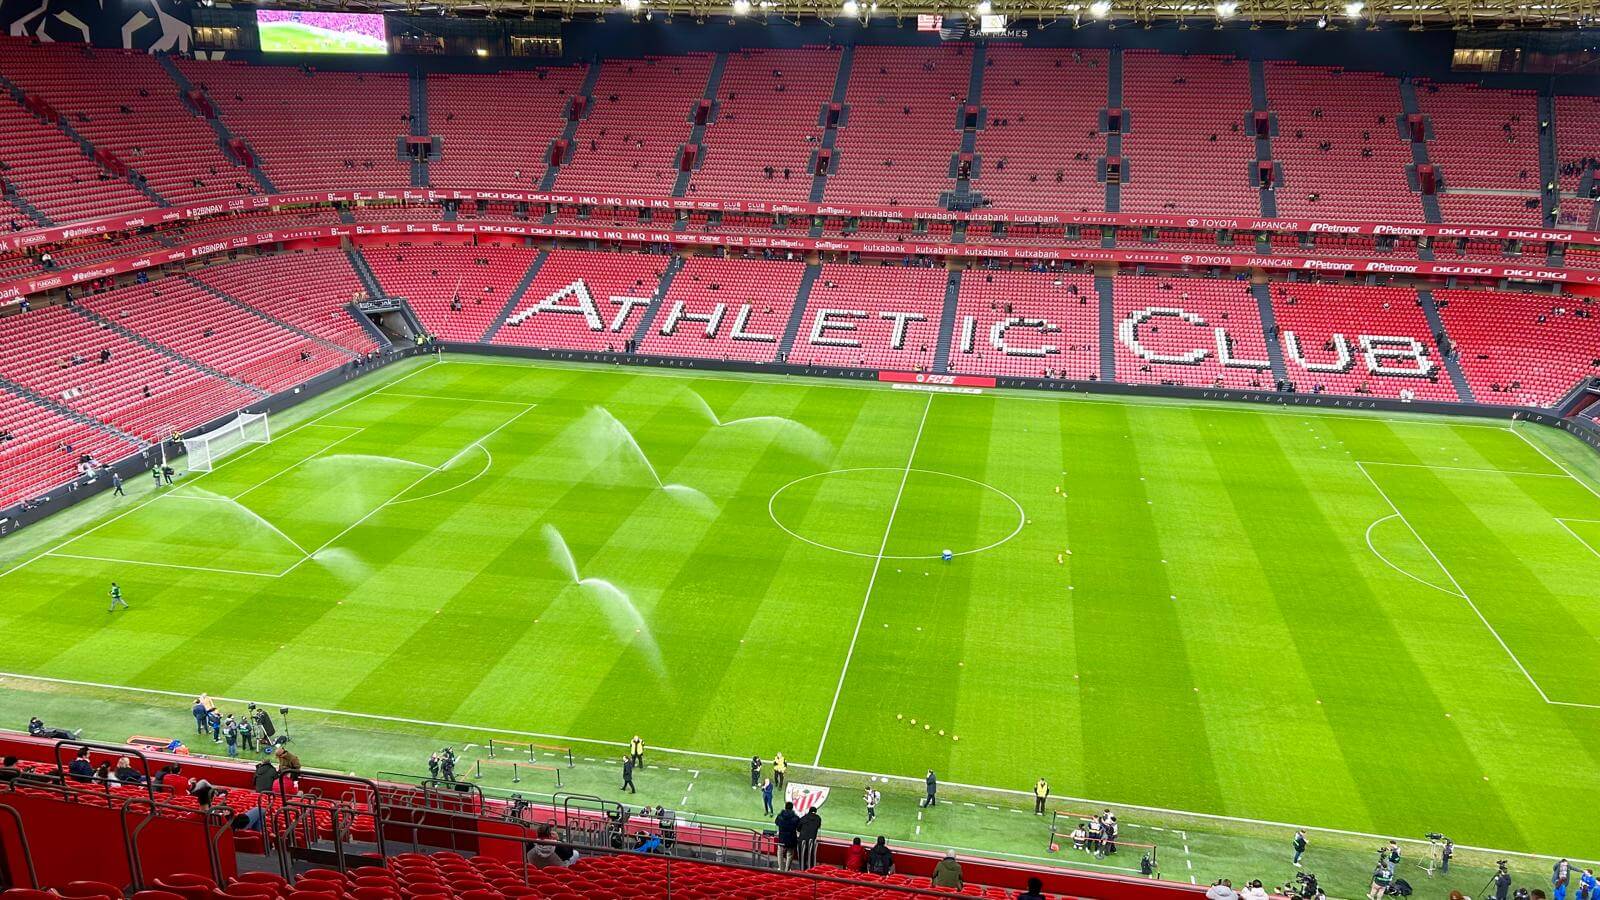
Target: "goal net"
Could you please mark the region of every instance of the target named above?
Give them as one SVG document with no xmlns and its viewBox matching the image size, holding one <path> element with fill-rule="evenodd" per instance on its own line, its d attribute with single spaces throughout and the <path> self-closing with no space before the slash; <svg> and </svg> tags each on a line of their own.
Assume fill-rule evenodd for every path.
<svg viewBox="0 0 1600 900">
<path fill-rule="evenodd" d="M 187 456 L 188 470 L 195 472 L 210 471 L 224 458 L 241 447 L 251 444 L 261 444 L 270 442 L 270 431 L 266 414 L 241 413 L 235 419 L 208 432 L 187 438 L 183 441 Z"/>
</svg>

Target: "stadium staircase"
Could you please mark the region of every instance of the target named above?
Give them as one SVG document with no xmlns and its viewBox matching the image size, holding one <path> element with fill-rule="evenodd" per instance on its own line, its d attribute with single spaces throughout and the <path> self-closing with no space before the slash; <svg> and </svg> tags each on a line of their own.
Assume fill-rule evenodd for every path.
<svg viewBox="0 0 1600 900">
<path fill-rule="evenodd" d="M 1100 381 L 1114 382 L 1116 378 L 1116 322 L 1112 277 L 1097 275 L 1094 279 L 1094 284 L 1099 300 L 1099 337 Z"/>
<path fill-rule="evenodd" d="M 409 73 L 409 135 L 419 137 L 429 137 L 427 80 L 426 76 L 421 70 L 415 70 Z M 413 157 L 411 161 L 411 186 L 422 188 L 429 187 L 429 167 L 427 161 Z"/>
<path fill-rule="evenodd" d="M 1123 98 L 1123 52 L 1120 47 L 1109 50 L 1107 70 L 1107 109 L 1122 108 Z M 1105 211 L 1112 213 L 1120 212 L 1120 184 L 1113 183 L 1108 176 L 1105 180 Z M 1122 141 L 1120 133 L 1113 133 L 1108 127 L 1106 137 L 1106 159 L 1122 156 Z M 1104 234 L 1110 236 L 1103 241 L 1103 246 L 1112 247 L 1116 243 L 1114 230 L 1107 229 Z M 1129 114 L 1124 109 L 1121 126 L 1125 131 L 1129 126 Z"/>
<path fill-rule="evenodd" d="M 261 158 L 249 142 L 233 134 L 221 118 L 219 105 L 203 91 L 199 92 L 210 106 L 211 114 L 193 104 L 189 98 L 197 92 L 194 86 L 178 68 L 169 55 L 159 53 L 155 58 L 178 88 L 183 105 L 197 116 L 205 120 L 217 136 L 219 149 L 227 157 L 243 163 L 232 150 L 235 140 L 244 148 L 250 157 L 246 169 L 258 186 L 269 196 L 280 192 L 265 173 Z"/>
<path fill-rule="evenodd" d="M 949 363 L 958 308 L 962 271 L 958 269 L 951 271 L 948 275 L 932 371 L 941 373 L 949 371 Z"/>
<path fill-rule="evenodd" d="M 358 247 L 350 247 L 344 251 L 358 277 L 370 297 L 377 298 L 387 296 L 368 263 Z"/>
<path fill-rule="evenodd" d="M 1268 112 L 1268 136 L 1256 138 L 1256 163 L 1272 163 L 1272 154 L 1271 137 L 1276 131 L 1276 122 L 1270 111 L 1264 63 L 1259 57 L 1252 57 L 1249 62 L 1253 112 Z M 1276 218 L 1278 214 L 1276 199 L 1276 182 L 1271 186 L 1261 184 L 1258 172 L 1252 171 L 1251 179 L 1258 189 L 1261 215 L 1265 218 Z M 1281 171 L 1281 167 L 1274 165 L 1275 169 Z M 1253 127 L 1253 121 L 1246 126 Z"/>
<path fill-rule="evenodd" d="M 232 306 L 283 329 L 298 335 L 338 354 L 350 358 L 357 356 L 356 352 L 318 336 L 242 301 L 192 275 L 184 275 L 183 277 L 195 286 L 213 295 Z"/>
<path fill-rule="evenodd" d="M 1270 287 L 1268 283 L 1257 283 L 1251 285 L 1251 292 L 1256 299 L 1267 352 L 1274 380 L 1279 383 L 1289 381 L 1280 337 L 1280 329 L 1276 321 L 1271 302 Z"/>
<path fill-rule="evenodd" d="M 1436 195 L 1422 193 L 1418 171 L 1418 167 L 1430 164 L 1427 141 L 1411 141 L 1413 164 L 1408 170 L 1408 179 L 1413 190 L 1418 192 L 1426 221 L 1435 225 L 1443 222 L 1442 212 Z M 1403 139 L 1410 139 L 1405 128 L 1409 116 L 1421 114 L 1414 82 L 1409 78 L 1403 78 L 1398 82 L 1403 114 L 1395 123 Z M 1432 136 L 1432 121 L 1424 118 L 1424 137 L 1429 140 Z M 1442 184 L 1443 174 L 1436 171 L 1437 178 Z"/>
<path fill-rule="evenodd" d="M 4 201 L 26 215 L 37 225 L 41 227 L 51 227 L 57 224 L 35 207 L 24 197 L 19 193 L 14 191 L 3 196 Z"/>
<path fill-rule="evenodd" d="M 503 308 L 482 336 L 481 341 L 486 344 L 491 342 L 511 314 L 522 300 L 524 295 L 539 273 L 549 256 L 550 251 L 542 249 L 530 264 L 527 270 L 511 292 Z"/>
<path fill-rule="evenodd" d="M 1460 400 L 1468 403 L 1475 402 L 1473 393 L 1459 362 L 1458 348 L 1450 337 L 1438 309 L 1431 291 L 1418 289 L 1417 294 L 1420 305 L 1434 338 L 1435 346 L 1439 348 L 1443 363 Z"/>
<path fill-rule="evenodd" d="M 982 101 L 982 92 L 987 56 L 987 43 L 977 42 L 973 45 L 966 106 L 977 107 L 977 123 L 975 128 L 962 128 L 958 153 L 951 159 L 949 175 L 956 182 L 954 188 L 942 198 L 941 205 L 948 209 L 960 211 L 975 209 L 982 205 L 982 197 L 972 188 L 972 177 L 981 173 L 981 160 L 976 154 L 976 139 L 987 120 Z M 960 159 L 971 154 L 972 162 L 971 173 L 964 178 L 961 173 Z M 958 128 L 964 123 L 966 109 L 957 107 Z M 964 223 L 960 223 L 960 238 L 964 241 L 965 233 Z"/>
<path fill-rule="evenodd" d="M 812 290 L 821 272 L 821 265 L 814 263 L 807 266 L 802 275 L 786 327 L 780 341 L 777 359 L 781 361 L 787 361 L 800 329 Z"/>
<path fill-rule="evenodd" d="M 141 449 L 150 446 L 150 443 L 133 434 L 62 404 L 22 385 L 4 378 L 0 378 L 0 390 L 4 390 L 32 404 L 46 409 L 64 418 L 75 421 L 132 444 Z"/>
<path fill-rule="evenodd" d="M 579 118 L 568 116 L 559 140 L 570 149 L 573 145 L 575 135 L 582 118 L 587 116 L 592 109 L 592 98 L 594 90 L 601 73 L 603 62 L 597 59 L 589 63 L 582 86 L 578 90 L 573 99 L 581 96 L 585 101 L 584 111 Z M 548 192 L 553 190 L 555 181 L 560 171 L 560 166 L 547 166 L 539 186 L 539 191 Z M 552 209 L 543 219 L 543 224 L 552 224 L 555 220 L 555 213 Z"/>
<path fill-rule="evenodd" d="M 394 347 L 395 343 L 391 336 L 376 325 L 352 303 L 345 306 L 346 311 L 356 323 L 378 346 L 382 350 Z"/>
<path fill-rule="evenodd" d="M 684 265 L 683 257 L 674 255 L 663 270 L 651 304 L 647 306 L 631 338 L 636 347 L 642 344 L 661 308 L 664 304 L 674 278 Z"/>
<path fill-rule="evenodd" d="M 833 152 L 838 135 L 838 126 L 844 125 L 848 118 L 848 109 L 845 105 L 845 98 L 854 58 L 855 44 L 843 46 L 840 57 L 830 104 L 836 104 L 841 108 L 837 125 L 827 126 L 827 109 L 819 111 L 819 124 L 826 126 L 819 145 L 820 150 Z M 827 172 L 814 173 L 809 199 L 811 203 L 821 203 L 826 186 Z M 820 224 L 813 226 L 811 237 L 820 237 L 822 232 Z"/>
<path fill-rule="evenodd" d="M 351 208 L 347 205 L 342 205 L 338 207 L 338 217 L 341 224 L 355 225 L 357 221 Z"/>
<path fill-rule="evenodd" d="M 78 146 L 83 155 L 101 169 L 105 169 L 99 158 L 98 149 L 71 126 L 65 115 L 57 115 L 55 123 L 48 123 L 42 118 L 38 121 L 52 124 Z M 131 166 L 124 180 L 130 185 L 148 198 L 158 207 L 170 207 L 170 203 L 147 184 Z M 26 92 L 0 74 L 0 89 L 7 93 L 20 105 L 26 107 Z"/>
<path fill-rule="evenodd" d="M 1557 142 L 1557 114 L 1554 96 L 1542 93 L 1537 96 L 1538 113 L 1541 129 L 1539 137 L 1539 158 L 1541 174 L 1540 184 L 1542 197 L 1541 216 L 1541 226 L 1555 225 L 1561 198 Z M 1563 264 L 1564 256 L 1561 245 L 1552 242 L 1547 244 L 1546 265 L 1559 266 Z"/>
<path fill-rule="evenodd" d="M 65 308 L 101 327 L 112 331 L 125 338 L 172 359 L 179 363 L 262 397 L 270 396 L 269 391 L 243 381 L 207 364 L 178 352 L 122 325 L 117 322 L 76 303 L 69 303 Z"/>
<path fill-rule="evenodd" d="M 674 198 L 686 196 L 693 171 L 701 165 L 705 150 L 703 143 L 707 127 L 716 117 L 718 108 L 717 95 L 727 61 L 727 52 L 720 52 L 715 55 L 702 99 L 712 104 L 704 122 L 694 122 L 684 144 L 679 149 L 679 160 L 687 147 L 701 147 L 691 168 L 685 169 L 680 165 L 671 194 Z M 686 218 L 674 224 L 674 230 L 683 231 L 690 221 Z M 689 114 L 692 118 L 695 112 L 691 110 Z"/>
</svg>

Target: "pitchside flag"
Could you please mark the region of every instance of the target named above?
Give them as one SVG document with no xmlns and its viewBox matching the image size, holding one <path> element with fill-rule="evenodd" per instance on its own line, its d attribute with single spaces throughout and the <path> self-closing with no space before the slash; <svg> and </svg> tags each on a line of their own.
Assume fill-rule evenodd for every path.
<svg viewBox="0 0 1600 900">
<path fill-rule="evenodd" d="M 820 808 L 828 797 L 830 788 L 823 786 L 817 786 L 790 782 L 786 786 L 785 799 L 794 805 L 794 809 L 797 815 L 804 815 L 812 809 Z"/>
</svg>

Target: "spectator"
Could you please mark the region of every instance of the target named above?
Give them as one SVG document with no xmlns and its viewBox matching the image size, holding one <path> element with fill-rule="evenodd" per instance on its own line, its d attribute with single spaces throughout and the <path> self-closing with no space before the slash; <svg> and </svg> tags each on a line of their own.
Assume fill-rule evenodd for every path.
<svg viewBox="0 0 1600 900">
<path fill-rule="evenodd" d="M 90 750 L 85 747 L 80 749 L 77 756 L 69 765 L 68 769 L 69 777 L 73 780 L 84 782 L 92 781 L 94 774 L 94 768 L 90 760 Z"/>
<path fill-rule="evenodd" d="M 885 837 L 880 835 L 869 852 L 867 858 L 867 871 L 873 874 L 883 876 L 893 874 L 894 870 L 893 852 L 887 847 Z"/>
<path fill-rule="evenodd" d="M 134 768 L 129 757 L 123 755 L 117 761 L 114 771 L 115 779 L 123 784 L 134 785 L 144 785 L 148 780 L 145 776 Z"/>
<path fill-rule="evenodd" d="M 1261 881 L 1257 880 L 1252 880 L 1240 894 L 1241 900 L 1268 900 L 1268 893 L 1265 891 Z"/>
<path fill-rule="evenodd" d="M 1027 889 L 1026 893 L 1018 894 L 1015 900 L 1045 900 L 1042 890 L 1042 881 L 1037 877 L 1029 877 L 1027 884 Z"/>
<path fill-rule="evenodd" d="M 568 867 L 577 862 L 579 855 L 575 849 L 555 841 L 553 827 L 550 823 L 540 824 L 536 834 L 537 842 L 530 845 L 525 857 L 529 865 L 539 869 Z"/>
<path fill-rule="evenodd" d="M 774 786 L 771 779 L 766 779 L 761 786 L 761 792 L 764 805 L 764 813 L 768 815 L 773 815 L 773 796 Z"/>
<path fill-rule="evenodd" d="M 262 807 L 256 806 L 236 816 L 233 820 L 233 827 L 235 831 L 243 831 L 248 830 L 261 832 L 264 816 L 264 811 Z"/>
<path fill-rule="evenodd" d="M 799 821 L 799 833 L 802 870 L 809 870 L 816 865 L 817 844 L 823 820 L 814 805 Z"/>
<path fill-rule="evenodd" d="M 774 821 L 777 831 L 777 842 L 779 846 L 780 870 L 787 871 L 797 858 L 799 842 L 799 831 L 800 817 L 794 811 L 793 802 L 786 802 L 784 810 L 777 815 Z"/>
<path fill-rule="evenodd" d="M 1213 884 L 1206 892 L 1207 900 L 1238 900 L 1238 894 L 1233 890 L 1230 879 L 1221 879 Z"/>
<path fill-rule="evenodd" d="M 202 808 L 209 808 L 216 793 L 215 789 L 208 780 L 203 778 L 193 781 L 190 785 L 187 792 L 190 796 L 193 796 Z"/>
<path fill-rule="evenodd" d="M 271 759 L 262 759 L 255 768 L 252 787 L 257 793 L 267 793 L 271 791 L 278 776 L 277 770 Z"/>
<path fill-rule="evenodd" d="M 948 851 L 946 855 L 936 866 L 931 878 L 931 883 L 934 888 L 944 887 L 959 890 L 963 887 L 962 869 L 953 849 Z"/>
<path fill-rule="evenodd" d="M 867 862 L 867 851 L 862 842 L 860 837 L 855 837 L 852 842 L 846 849 L 844 859 L 844 868 L 853 872 L 861 872 L 865 870 Z"/>
</svg>

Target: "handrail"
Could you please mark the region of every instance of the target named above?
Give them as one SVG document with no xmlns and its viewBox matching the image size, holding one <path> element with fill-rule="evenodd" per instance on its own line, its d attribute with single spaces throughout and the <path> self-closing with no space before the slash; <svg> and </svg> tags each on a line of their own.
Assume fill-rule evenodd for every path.
<svg viewBox="0 0 1600 900">
<path fill-rule="evenodd" d="M 40 886 L 23 820 L 19 811 L 14 807 L 4 803 L 0 803 L 0 809 L 9 814 L 15 825 L 29 882 L 27 887 L 37 890 Z M 4 843 L 0 841 L 0 854 L 4 853 Z M 2 863 L 4 857 L 0 857 Z"/>
<path fill-rule="evenodd" d="M 136 747 L 129 745 L 106 744 L 72 738 L 57 741 L 53 748 L 53 754 L 59 775 L 64 779 L 71 778 L 62 762 L 61 750 L 65 747 L 71 747 L 108 752 L 116 756 L 131 756 L 137 758 L 142 764 L 144 781 L 141 786 L 145 788 L 150 803 L 154 805 L 156 801 L 153 779 L 148 757 Z M 110 796 L 110 781 L 101 782 L 106 796 Z"/>
<path fill-rule="evenodd" d="M 286 780 L 320 782 L 330 782 L 366 789 L 370 799 L 364 804 L 357 799 L 348 800 L 356 807 L 365 806 L 376 821 L 383 820 L 383 789 L 373 780 L 356 776 L 321 771 L 311 772 L 298 770 L 293 773 L 280 772 L 276 784 L 281 801 L 286 804 L 291 800 L 285 784 Z M 375 837 L 379 855 L 387 855 L 384 836 L 380 827 Z M 314 788 L 314 796 L 322 797 L 320 788 Z M 352 797 L 356 792 L 352 790 L 345 793 L 345 798 Z M 332 798 L 335 803 L 344 798 Z"/>
</svg>

